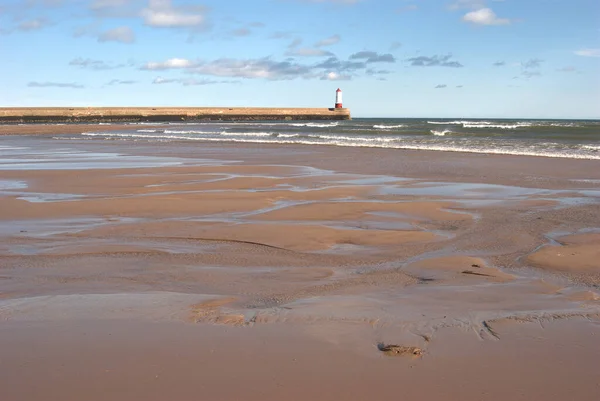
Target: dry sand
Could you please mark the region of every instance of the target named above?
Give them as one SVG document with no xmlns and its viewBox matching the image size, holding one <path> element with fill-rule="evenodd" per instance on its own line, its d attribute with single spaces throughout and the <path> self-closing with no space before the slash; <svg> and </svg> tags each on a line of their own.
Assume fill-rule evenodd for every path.
<svg viewBox="0 0 600 401">
<path fill-rule="evenodd" d="M 62 141 L 28 136 L 2 138 L 0 145 L 9 155 L 0 164 L 0 380 L 5 400 L 150 400 L 237 400 L 385 400 L 389 399 L 460 400 L 594 400 L 598 399 L 597 340 L 600 333 L 600 200 L 593 185 L 578 182 L 595 174 L 586 161 L 552 160 L 553 172 L 541 171 L 546 162 L 538 158 L 490 157 L 421 152 L 283 147 L 182 145 L 177 143 L 125 146 L 119 142 Z M 94 168 L 81 169 L 88 154 Z M 46 164 L 27 164 L 43 155 Z M 9 153 L 20 146 L 18 157 Z"/>
</svg>

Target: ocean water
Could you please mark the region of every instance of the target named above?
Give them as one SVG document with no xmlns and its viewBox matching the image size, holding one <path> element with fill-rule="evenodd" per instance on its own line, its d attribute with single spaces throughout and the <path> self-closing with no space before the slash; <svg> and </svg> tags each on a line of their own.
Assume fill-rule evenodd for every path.
<svg viewBox="0 0 600 401">
<path fill-rule="evenodd" d="M 587 159 L 600 159 L 600 121 L 563 120 L 423 119 L 356 119 L 348 121 L 330 122 L 326 121 L 310 122 L 297 121 L 289 122 L 206 122 L 169 125 L 155 129 L 145 128 L 143 124 L 132 124 L 130 129 L 112 132 L 94 132 L 92 128 L 82 135 L 89 139 L 151 141 L 185 141 L 230 142 L 365 147 L 480 153 Z"/>
</svg>

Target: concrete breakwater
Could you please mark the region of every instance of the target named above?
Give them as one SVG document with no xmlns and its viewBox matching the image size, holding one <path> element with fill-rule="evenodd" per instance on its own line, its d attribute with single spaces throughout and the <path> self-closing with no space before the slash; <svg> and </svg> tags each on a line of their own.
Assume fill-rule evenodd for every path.
<svg viewBox="0 0 600 401">
<path fill-rule="evenodd" d="M 346 108 L 341 109 L 315 108 L 234 108 L 156 107 L 66 107 L 56 108 L 36 107 L 32 108 L 0 108 L 0 123 L 88 123 L 155 122 L 192 121 L 250 121 L 273 120 L 351 120 L 350 110 Z"/>
</svg>

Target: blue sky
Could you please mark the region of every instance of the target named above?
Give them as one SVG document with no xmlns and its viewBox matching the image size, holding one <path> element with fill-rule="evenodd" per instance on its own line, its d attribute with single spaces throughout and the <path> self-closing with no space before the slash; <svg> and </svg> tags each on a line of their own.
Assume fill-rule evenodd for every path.
<svg viewBox="0 0 600 401">
<path fill-rule="evenodd" d="M 337 86 L 344 90 L 344 104 L 357 117 L 445 117 L 600 118 L 600 1 L 591 0 L 189 0 L 0 0 L 0 106 L 225 106 L 332 107 Z"/>
</svg>

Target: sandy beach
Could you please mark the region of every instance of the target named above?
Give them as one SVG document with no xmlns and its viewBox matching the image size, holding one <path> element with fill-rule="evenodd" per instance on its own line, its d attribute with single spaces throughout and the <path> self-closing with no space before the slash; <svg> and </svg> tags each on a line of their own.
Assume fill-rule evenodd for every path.
<svg viewBox="0 0 600 401">
<path fill-rule="evenodd" d="M 411 150 L 238 143 L 131 142 L 115 140 L 92 141 L 72 136 L 89 130 L 89 125 L 49 126 L 0 126 L 0 382 L 4 400 L 307 400 L 597 400 L 600 393 L 598 366 L 600 326 L 600 171 L 597 160 L 588 160 Z M 123 126 L 94 126 L 95 131 L 120 130 Z"/>
</svg>

